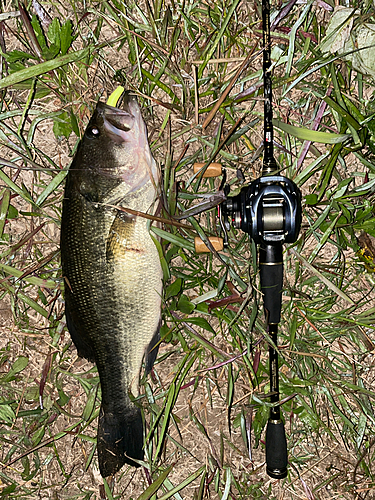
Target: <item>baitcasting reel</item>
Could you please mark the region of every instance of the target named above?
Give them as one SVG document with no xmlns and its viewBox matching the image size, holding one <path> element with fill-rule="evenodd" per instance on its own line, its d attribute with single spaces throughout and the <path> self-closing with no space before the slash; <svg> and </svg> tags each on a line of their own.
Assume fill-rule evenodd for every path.
<svg viewBox="0 0 375 500">
<path fill-rule="evenodd" d="M 288 178 L 278 175 L 259 177 L 242 189 L 238 196 L 228 197 L 229 191 L 229 185 L 225 186 L 224 190 L 227 197 L 218 207 L 219 216 L 225 229 L 224 246 L 227 246 L 227 237 L 226 232 L 229 228 L 231 223 L 236 228 L 248 233 L 255 243 L 269 245 L 281 245 L 285 243 L 292 243 L 296 241 L 299 233 L 301 222 L 301 194 L 296 185 Z"/>
</svg>

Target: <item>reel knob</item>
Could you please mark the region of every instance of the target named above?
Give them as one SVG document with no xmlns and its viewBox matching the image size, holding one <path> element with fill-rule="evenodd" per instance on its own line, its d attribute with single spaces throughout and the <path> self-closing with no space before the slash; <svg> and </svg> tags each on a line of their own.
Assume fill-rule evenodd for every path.
<svg viewBox="0 0 375 500">
<path fill-rule="evenodd" d="M 203 241 L 200 237 L 195 237 L 194 241 L 196 254 L 197 253 L 207 253 L 211 251 Z M 208 239 L 216 251 L 220 251 L 223 250 L 223 239 L 219 237 L 209 237 Z"/>
<path fill-rule="evenodd" d="M 222 165 L 219 163 L 213 163 L 209 164 L 203 175 L 203 178 L 208 178 L 217 177 L 221 175 L 222 175 Z M 206 164 L 207 163 L 194 163 L 194 174 L 198 173 Z"/>
</svg>

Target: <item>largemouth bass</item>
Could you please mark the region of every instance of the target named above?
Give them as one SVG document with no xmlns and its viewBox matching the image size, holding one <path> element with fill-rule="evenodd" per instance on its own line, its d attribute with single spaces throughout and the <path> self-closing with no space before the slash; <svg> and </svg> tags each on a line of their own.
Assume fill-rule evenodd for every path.
<svg viewBox="0 0 375 500">
<path fill-rule="evenodd" d="M 80 356 L 96 362 L 100 378 L 102 398 L 98 427 L 97 445 L 100 471 L 103 477 L 115 474 L 125 463 L 137 465 L 132 459 L 143 459 L 143 425 L 140 409 L 131 402 L 128 391 L 137 394 L 139 377 L 143 356 L 146 355 L 146 370 L 150 370 L 156 357 L 161 312 L 162 272 L 157 249 L 149 234 L 146 219 L 117 210 L 114 205 L 149 213 L 153 210 L 158 181 L 158 172 L 148 144 L 146 128 L 136 98 L 126 92 L 122 110 L 99 102 L 85 132 L 67 176 L 63 205 L 61 236 L 62 271 L 65 282 L 65 310 L 68 329 Z"/>
</svg>

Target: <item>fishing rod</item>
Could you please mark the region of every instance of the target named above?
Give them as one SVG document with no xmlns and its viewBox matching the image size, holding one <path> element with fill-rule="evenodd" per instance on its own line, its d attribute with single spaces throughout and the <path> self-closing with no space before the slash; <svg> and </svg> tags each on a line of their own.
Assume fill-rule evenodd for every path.
<svg viewBox="0 0 375 500">
<path fill-rule="evenodd" d="M 288 178 L 279 174 L 280 169 L 274 157 L 273 143 L 271 57 L 270 12 L 270 0 L 262 0 L 263 41 L 264 105 L 264 152 L 261 176 L 242 189 L 238 195 L 229 197 L 230 185 L 224 187 L 225 200 L 218 206 L 219 216 L 224 233 L 224 246 L 229 245 L 226 230 L 230 228 L 229 221 L 235 227 L 249 234 L 251 238 L 258 246 L 261 291 L 263 295 L 264 309 L 269 339 L 270 400 L 272 404 L 266 430 L 266 470 L 269 476 L 276 479 L 281 479 L 287 477 L 287 447 L 284 424 L 281 415 L 279 400 L 279 380 L 277 338 L 281 314 L 283 278 L 283 244 L 297 241 L 301 223 L 301 195 L 297 186 Z"/>
<path fill-rule="evenodd" d="M 259 262 L 261 290 L 263 295 L 264 309 L 268 334 L 270 338 L 269 351 L 270 399 L 272 404 L 266 430 L 266 469 L 269 476 L 276 479 L 286 478 L 287 472 L 287 447 L 284 424 L 282 420 L 279 402 L 279 381 L 277 337 L 281 314 L 283 275 L 283 243 L 295 243 L 298 237 L 301 221 L 301 197 L 299 189 L 291 180 L 278 174 L 279 168 L 274 157 L 273 143 L 271 57 L 270 8 L 269 0 L 262 0 L 263 43 L 264 47 L 263 58 L 264 96 L 264 149 L 262 175 L 248 186 L 242 189 L 239 195 L 225 200 L 220 207 L 225 226 L 230 219 L 234 226 L 243 230 L 259 245 Z"/>
</svg>

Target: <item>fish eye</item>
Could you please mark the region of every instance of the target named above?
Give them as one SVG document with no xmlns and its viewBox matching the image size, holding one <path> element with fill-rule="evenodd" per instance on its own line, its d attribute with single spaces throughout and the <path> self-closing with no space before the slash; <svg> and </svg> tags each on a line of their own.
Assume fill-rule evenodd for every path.
<svg viewBox="0 0 375 500">
<path fill-rule="evenodd" d="M 100 136 L 100 132 L 98 128 L 94 126 L 90 127 L 89 127 L 86 132 L 86 136 L 91 139 L 96 138 L 97 138 Z"/>
</svg>

